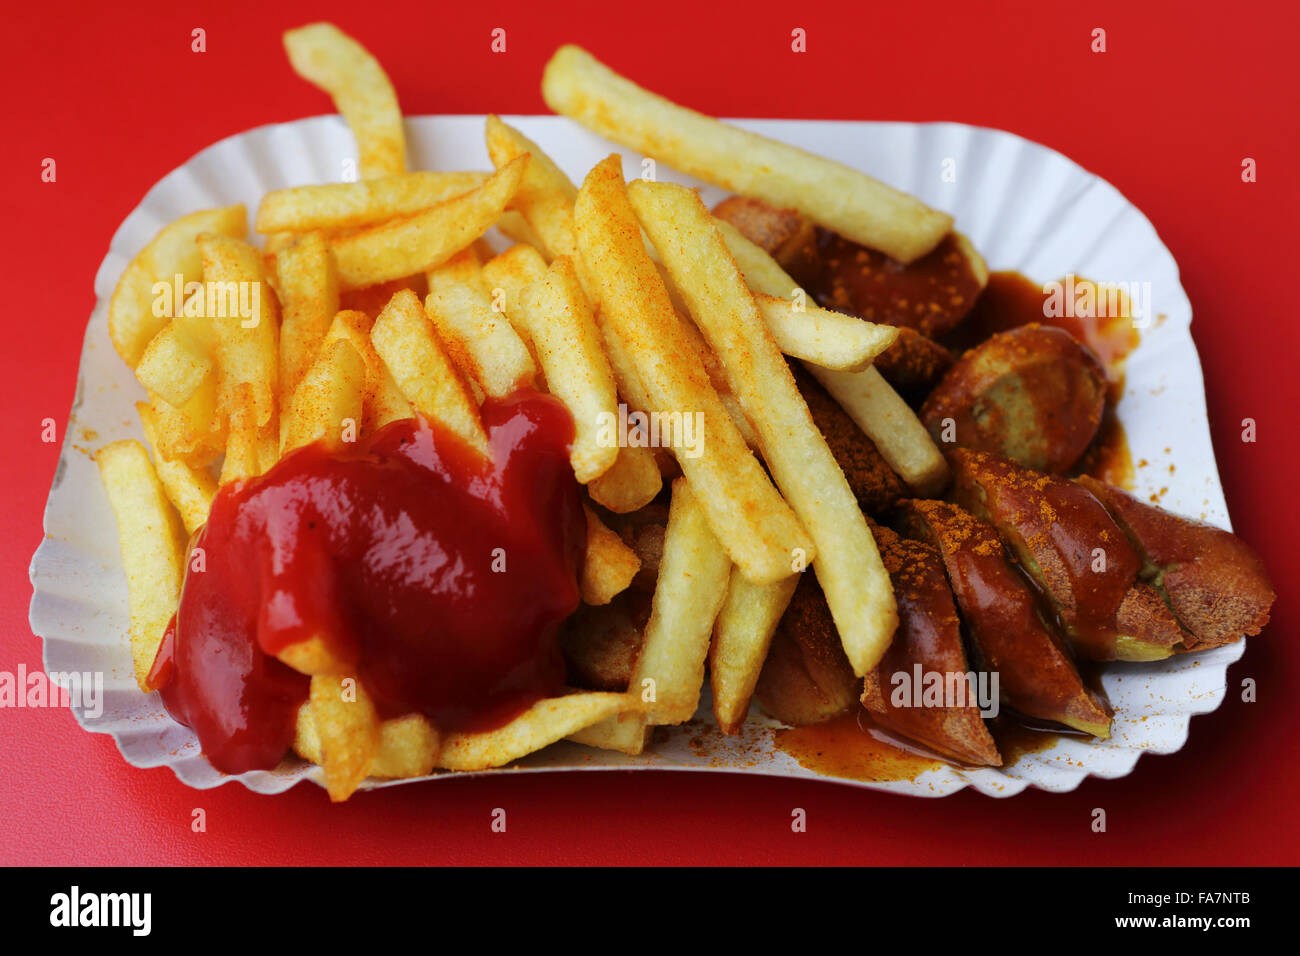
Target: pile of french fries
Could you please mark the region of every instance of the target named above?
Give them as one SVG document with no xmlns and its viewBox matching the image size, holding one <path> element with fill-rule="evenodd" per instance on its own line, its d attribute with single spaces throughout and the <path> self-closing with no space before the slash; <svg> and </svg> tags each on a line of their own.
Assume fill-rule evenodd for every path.
<svg viewBox="0 0 1300 956">
<path fill-rule="evenodd" d="M 440 423 L 489 455 L 478 404 L 523 388 L 543 389 L 564 403 L 575 421 L 570 464 L 587 497 L 588 548 L 580 583 L 584 603 L 606 605 L 630 585 L 642 560 L 607 523 L 644 507 L 672 488 L 650 616 L 626 692 L 575 692 L 540 702 L 498 730 L 445 734 L 419 714 L 381 722 L 362 687 L 345 694 L 348 671 L 319 638 L 292 645 L 280 658 L 311 678 L 310 699 L 301 710 L 295 751 L 321 766 L 331 799 L 346 799 L 368 776 L 397 778 L 501 766 L 564 738 L 636 755 L 648 744 L 653 726 L 685 723 L 697 713 L 707 666 L 718 724 L 729 733 L 742 726 L 773 635 L 801 573 L 811 567 L 824 592 L 850 662 L 859 677 L 875 668 L 898 623 L 894 597 L 867 523 L 796 386 L 786 356 L 806 364 L 920 496 L 945 481 L 945 461 L 909 408 L 870 366 L 898 332 L 816 307 L 769 255 L 712 216 L 692 189 L 642 180 L 626 183 L 617 154 L 594 166 L 577 188 L 534 142 L 493 115 L 485 123 L 490 172 L 410 171 L 397 97 L 381 66 L 359 44 L 327 23 L 287 31 L 284 43 L 294 70 L 329 93 L 357 139 L 361 180 L 278 190 L 263 197 L 254 222 L 265 248 L 249 243 L 243 206 L 195 212 L 169 225 L 129 264 L 109 305 L 111 341 L 148 392 L 137 407 L 152 456 L 133 439 L 105 446 L 96 456 L 118 524 L 131 608 L 130 642 L 141 689 L 179 597 L 188 545 L 222 486 L 259 476 L 294 449 L 318 441 L 334 448 L 412 414 Z M 950 218 L 858 172 L 675 106 L 616 75 L 576 47 L 564 47 L 547 66 L 543 90 L 549 105 L 615 140 L 705 180 L 804 211 L 830 228 L 907 261 L 927 252 L 951 228 Z M 696 453 L 609 442 L 598 426 L 620 406 L 647 413 L 701 415 L 704 441 Z M 179 275 L 191 292 L 175 315 L 156 315 L 153 288 Z M 213 288 L 246 298 L 251 310 L 214 308 Z M 515 243 L 499 255 L 482 238 L 494 226 Z"/>
</svg>

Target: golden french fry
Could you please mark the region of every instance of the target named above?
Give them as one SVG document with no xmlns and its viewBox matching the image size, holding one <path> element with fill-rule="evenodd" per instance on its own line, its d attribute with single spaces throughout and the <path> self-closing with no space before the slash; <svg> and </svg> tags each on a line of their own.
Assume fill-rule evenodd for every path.
<svg viewBox="0 0 1300 956">
<path fill-rule="evenodd" d="M 487 297 L 475 284 L 447 283 L 426 298 L 425 308 L 434 327 L 456 365 L 489 396 L 506 396 L 521 388 L 533 386 L 536 368 L 527 347 L 502 314 L 493 310 Z"/>
<path fill-rule="evenodd" d="M 281 409 L 287 408 L 298 385 L 317 357 L 322 341 L 340 307 L 337 270 L 333 254 L 324 236 L 318 233 L 308 233 L 277 255 L 276 272 L 282 312 L 279 346 L 278 381 Z"/>
<path fill-rule="evenodd" d="M 698 706 L 712 627 L 725 597 L 732 564 L 712 531 L 686 477 L 673 481 L 670 513 L 653 601 L 642 650 L 628 689 L 629 694 L 640 695 L 646 703 L 646 719 L 651 725 L 676 724 L 690 720 Z"/>
<path fill-rule="evenodd" d="M 186 537 L 179 517 L 173 508 L 143 446 L 138 441 L 124 439 L 101 448 L 95 456 L 109 501 L 116 518 L 124 571 L 127 580 L 130 615 L 130 643 L 135 677 L 140 688 L 148 692 L 147 677 L 169 622 L 176 610 L 184 571 Z"/>
<path fill-rule="evenodd" d="M 626 545 L 620 537 L 606 526 L 592 509 L 584 505 L 587 524 L 587 542 L 586 555 L 579 583 L 583 603 L 590 605 L 605 605 L 627 588 L 641 567 L 641 561 L 633 550 Z"/>
<path fill-rule="evenodd" d="M 321 353 L 296 390 L 286 413 L 287 420 L 283 453 L 321 439 L 334 448 L 359 437 L 363 421 L 363 401 L 366 391 L 366 369 L 364 360 L 346 337 L 333 340 L 323 347 Z"/>
<path fill-rule="evenodd" d="M 183 406 L 193 395 L 213 371 L 213 363 L 206 353 L 174 320 L 162 328 L 146 348 L 136 368 L 137 379 L 147 388 L 174 406 Z"/>
<path fill-rule="evenodd" d="M 413 417 L 412 409 L 395 382 L 387 366 L 379 356 L 370 337 L 374 321 L 366 312 L 347 310 L 336 314 L 325 338 L 325 344 L 341 339 L 348 341 L 362 359 L 365 366 L 365 384 L 363 397 L 364 419 L 363 432 L 368 434 L 392 421 Z"/>
<path fill-rule="evenodd" d="M 371 331 L 371 340 L 405 398 L 419 413 L 449 429 L 485 455 L 490 453 L 486 434 L 479 417 L 478 408 L 464 380 L 444 350 L 419 299 L 408 290 L 395 295 L 376 320 Z"/>
<path fill-rule="evenodd" d="M 205 234 L 198 240 L 203 259 L 204 280 L 209 296 L 207 317 L 215 331 L 218 366 L 218 413 L 232 415 L 235 392 L 242 383 L 250 386 L 258 427 L 266 426 L 274 418 L 277 406 L 278 354 L 278 309 L 275 296 L 264 280 L 262 259 L 257 250 L 245 242 L 225 236 Z"/>
<path fill-rule="evenodd" d="M 428 271 L 426 275 L 428 292 L 433 295 L 456 285 L 469 285 L 486 298 L 490 295 L 489 290 L 483 271 L 483 263 L 476 245 L 472 244 L 454 255 L 444 263 Z"/>
<path fill-rule="evenodd" d="M 601 343 L 601 336 L 569 256 L 557 256 L 543 279 L 522 292 L 523 301 L 507 315 L 533 345 L 547 382 L 548 390 L 565 404 L 574 419 L 575 433 L 569 456 L 578 482 L 586 484 L 609 471 L 619 455 L 619 441 L 614 429 L 619 415 L 613 373 Z"/>
<path fill-rule="evenodd" d="M 770 585 L 754 585 L 738 572 L 732 571 L 725 600 L 715 622 L 709 657 L 709 667 L 714 712 L 720 728 L 727 734 L 737 733 L 744 721 L 776 628 L 792 597 L 799 580 L 798 574 Z"/>
<path fill-rule="evenodd" d="M 443 172 L 420 171 L 359 181 L 292 187 L 267 193 L 260 203 L 255 220 L 255 230 L 262 234 L 303 233 L 318 230 L 333 234 L 413 214 L 482 186 L 490 176 L 485 171 Z"/>
<path fill-rule="evenodd" d="M 721 360 L 746 415 L 758 434 L 761 450 L 778 487 L 815 543 L 818 555 L 812 565 L 821 584 L 848 657 L 859 677 L 873 670 L 888 647 L 898 622 L 892 585 L 860 507 L 842 471 L 817 428 L 790 371 L 711 215 L 695 192 L 679 185 L 638 181 L 628 187 L 628 197 L 705 337 Z"/>
<path fill-rule="evenodd" d="M 852 168 L 794 147 L 729 125 L 680 106 L 647 91 L 609 69 L 579 47 L 567 45 L 559 49 L 546 66 L 542 93 L 550 109 L 572 118 L 601 135 L 669 164 L 685 173 L 740 194 L 761 199 L 779 208 L 798 208 L 815 221 L 855 242 L 884 252 L 902 262 L 910 262 L 930 251 L 952 229 L 952 217 Z"/>
<path fill-rule="evenodd" d="M 225 454 L 220 473 L 219 484 L 224 486 L 232 482 L 254 477 L 262 473 L 263 458 L 261 444 L 261 431 L 257 423 L 257 413 L 251 386 L 245 382 L 236 387 L 229 418 L 229 426 Z"/>
<path fill-rule="evenodd" d="M 502 766 L 617 714 L 639 710 L 639 704 L 628 695 L 615 693 L 580 692 L 541 700 L 504 726 L 490 731 L 451 733 L 445 736 L 437 764 L 440 768 L 461 771 L 473 771 Z"/>
<path fill-rule="evenodd" d="M 806 363 L 809 370 L 872 440 L 888 463 L 919 497 L 931 497 L 941 492 L 948 479 L 947 464 L 925 427 L 910 408 L 873 367 L 856 372 L 840 372 L 820 367 L 815 363 Z M 807 298 L 796 282 L 764 251 L 746 239 L 731 225 L 715 218 L 714 222 L 753 292 L 780 298 Z"/>
<path fill-rule="evenodd" d="M 918 497 L 936 497 L 948 483 L 949 473 L 946 461 L 926 429 L 912 410 L 875 368 L 870 367 L 858 372 L 840 372 L 808 364 L 809 371 L 872 441 L 890 466 Z"/>
<path fill-rule="evenodd" d="M 124 271 L 110 300 L 108 316 L 110 337 L 116 350 L 129 367 L 135 369 L 148 345 L 172 317 L 170 308 L 154 309 L 160 298 L 154 291 L 155 284 L 164 283 L 168 286 L 169 301 L 175 297 L 175 283 L 180 275 L 181 296 L 187 296 L 186 286 L 203 278 L 203 263 L 196 241 L 199 235 L 206 233 L 242 238 L 246 235 L 246 210 L 242 204 L 191 213 L 167 225 L 135 257 Z"/>
<path fill-rule="evenodd" d="M 754 296 L 761 315 L 781 351 L 786 354 L 826 368 L 849 371 L 858 371 L 867 367 L 898 338 L 899 328 L 869 322 L 846 314 L 820 308 L 810 304 L 804 305 L 760 293 Z"/>
<path fill-rule="evenodd" d="M 217 488 L 216 483 L 206 469 L 196 468 L 183 461 L 169 459 L 161 451 L 158 437 L 157 418 L 153 408 L 146 402 L 137 402 L 136 406 L 146 438 L 152 448 L 156 472 L 168 497 L 181 516 L 186 532 L 192 534 L 205 523 Z"/>
<path fill-rule="evenodd" d="M 488 151 L 494 165 L 500 168 L 523 154 L 531 156 L 526 173 L 512 202 L 513 207 L 522 213 L 543 244 L 542 248 L 549 260 L 561 255 L 576 257 L 578 253 L 573 226 L 573 205 L 578 192 L 567 177 L 537 145 L 494 115 L 488 115 L 486 123 L 486 139 Z"/>
<path fill-rule="evenodd" d="M 291 64 L 297 74 L 327 92 L 353 132 L 358 147 L 360 176 L 367 179 L 404 173 L 406 169 L 406 146 L 402 117 L 392 84 L 378 61 L 355 40 L 330 23 L 315 23 L 284 32 L 283 42 Z"/>
<path fill-rule="evenodd" d="M 209 464 L 222 453 L 226 443 L 227 424 L 217 413 L 217 376 L 208 376 L 183 406 L 177 408 L 153 392 L 148 393 L 150 403 L 156 415 L 156 425 L 159 447 L 163 454 L 170 459 L 184 461 L 196 467 L 202 467 Z"/>
<path fill-rule="evenodd" d="M 584 183 L 575 206 L 575 221 L 580 249 L 601 306 L 600 321 L 619 342 L 645 394 L 649 412 L 699 416 L 704 428 L 698 456 L 676 447 L 673 451 L 719 538 L 735 562 L 752 581 L 768 584 L 790 575 L 800 552 L 811 559 L 814 546 L 737 431 L 684 334 L 660 276 L 646 253 L 639 226 L 626 195 L 619 156 L 612 156 L 594 168 Z"/>
<path fill-rule="evenodd" d="M 494 308 L 508 315 L 520 306 L 522 289 L 545 277 L 547 270 L 546 261 L 534 246 L 516 242 L 511 248 L 487 261 L 482 268 L 483 279 Z"/>
<path fill-rule="evenodd" d="M 379 728 L 379 742 L 367 775 L 379 778 L 404 779 L 428 775 L 434 768 L 441 743 L 437 729 L 421 714 L 409 714 L 402 717 L 382 721 Z M 323 759 L 320 738 L 309 701 L 300 708 L 297 717 L 294 751 L 303 758 L 313 763 L 321 764 Z"/>
<path fill-rule="evenodd" d="M 618 454 L 612 466 L 602 474 L 588 483 L 587 490 L 593 500 L 611 512 L 624 514 L 636 511 L 645 506 L 657 496 L 662 487 L 662 474 L 652 449 L 638 446 L 626 446 L 618 449 Z"/>
<path fill-rule="evenodd" d="M 406 217 L 332 240 L 337 260 L 341 287 L 344 291 L 377 284 L 430 270 L 471 244 L 498 220 L 517 188 L 527 164 L 527 157 L 521 157 L 493 174 L 483 186 Z"/>
<path fill-rule="evenodd" d="M 621 752 L 633 756 L 641 754 L 649 742 L 652 730 L 642 714 L 631 713 L 613 716 L 570 734 L 567 739 L 587 746 Z"/>
<path fill-rule="evenodd" d="M 318 675 L 311 678 L 309 698 L 313 724 L 319 741 L 320 760 L 330 800 L 336 802 L 346 800 L 366 778 L 379 751 L 381 735 L 380 721 L 374 705 L 360 681 L 353 677 Z"/>
</svg>

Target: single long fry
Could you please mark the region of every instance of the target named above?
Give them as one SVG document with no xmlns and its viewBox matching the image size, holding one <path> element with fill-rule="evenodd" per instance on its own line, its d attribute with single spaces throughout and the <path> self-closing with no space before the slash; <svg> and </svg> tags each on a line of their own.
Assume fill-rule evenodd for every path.
<svg viewBox="0 0 1300 956">
<path fill-rule="evenodd" d="M 617 714 L 640 709 L 635 699 L 626 694 L 582 692 L 542 700 L 504 726 L 491 731 L 450 733 L 446 736 L 437 763 L 440 768 L 461 771 L 473 771 L 502 766 Z"/>
<path fill-rule="evenodd" d="M 840 372 L 808 364 L 809 371 L 873 442 L 889 465 L 908 485 L 918 497 L 936 497 L 948 483 L 949 471 L 946 461 L 926 429 L 912 410 L 874 367 L 857 372 Z"/>
<path fill-rule="evenodd" d="M 601 304 L 600 321 L 619 339 L 652 412 L 702 415 L 704 429 L 701 453 L 695 458 L 674 447 L 674 453 L 726 551 L 752 581 L 770 583 L 790 575 L 799 553 L 812 557 L 813 545 L 744 442 L 685 337 L 662 280 L 645 250 L 641 231 L 627 197 L 618 156 L 611 156 L 592 170 L 579 193 L 574 213 L 580 250 Z"/>
<path fill-rule="evenodd" d="M 743 724 L 776 628 L 792 597 L 799 580 L 798 574 L 770 585 L 754 585 L 737 571 L 732 571 L 726 597 L 715 622 L 709 657 L 714 712 L 720 728 L 727 734 L 736 733 Z"/>
<path fill-rule="evenodd" d="M 353 229 L 416 213 L 482 186 L 490 176 L 487 172 L 469 171 L 442 172 L 420 171 L 357 181 L 292 187 L 267 193 L 259 205 L 255 221 L 255 231 L 268 235 L 286 231 L 297 233 L 314 231 L 335 232 Z"/>
<path fill-rule="evenodd" d="M 669 164 L 683 172 L 737 193 L 761 199 L 779 208 L 797 208 L 822 225 L 854 241 L 886 253 L 899 261 L 910 262 L 930 251 L 952 229 L 952 217 L 850 167 L 724 123 L 678 105 L 645 90 L 609 69 L 581 48 L 569 45 L 559 48 L 547 65 L 542 84 L 544 98 L 553 111 L 571 117 L 601 135 Z"/>
<path fill-rule="evenodd" d="M 449 429 L 484 454 L 489 454 L 488 440 L 479 417 L 478 407 L 461 375 L 444 350 L 418 298 L 407 289 L 395 295 L 377 318 L 371 331 L 371 340 L 405 398 L 419 413 Z"/>
<path fill-rule="evenodd" d="M 365 382 L 363 396 L 364 418 L 364 432 L 369 433 L 395 420 L 410 418 L 414 412 L 394 380 L 390 371 L 376 350 L 370 337 L 374 322 L 364 311 L 346 310 L 336 314 L 325 337 L 325 344 L 344 338 L 363 360 L 365 368 Z"/>
<path fill-rule="evenodd" d="M 822 309 L 812 304 L 800 304 L 761 293 L 754 296 L 761 314 L 779 348 L 783 353 L 823 367 L 856 372 L 867 367 L 899 337 L 899 330 L 895 327 L 872 323 L 843 313 Z"/>
<path fill-rule="evenodd" d="M 520 157 L 495 173 L 481 187 L 404 218 L 332 240 L 337 260 L 341 289 L 347 291 L 413 275 L 436 267 L 472 243 L 498 219 L 518 187 L 528 161 L 527 157 Z"/>
<path fill-rule="evenodd" d="M 218 366 L 218 412 L 226 416 L 233 413 L 235 392 L 241 384 L 250 386 L 258 427 L 267 426 L 275 416 L 277 404 L 279 314 L 275 296 L 264 280 L 261 254 L 245 241 L 207 234 L 200 238 L 205 284 L 208 294 L 207 316 L 215 331 Z"/>
<path fill-rule="evenodd" d="M 790 371 L 711 215 L 695 192 L 679 185 L 638 181 L 628 187 L 628 197 L 705 337 L 721 360 L 746 415 L 758 434 L 762 452 L 780 490 L 817 546 L 814 565 L 848 657 L 859 677 L 873 669 L 887 648 L 899 621 L 891 583 L 863 514 L 842 471 L 817 428 Z"/>
<path fill-rule="evenodd" d="M 320 759 L 330 800 L 336 802 L 346 800 L 366 778 L 380 747 L 380 721 L 374 705 L 360 681 L 353 677 L 320 675 L 311 677 L 309 698 L 313 722 L 319 741 Z"/>
<path fill-rule="evenodd" d="M 480 289 L 468 284 L 448 284 L 426 298 L 426 310 L 449 354 L 461 370 L 477 383 L 486 395 L 501 397 L 533 384 L 536 368 L 528 349 L 503 315 L 493 310 L 489 301 Z"/>
<path fill-rule="evenodd" d="M 392 84 L 380 64 L 364 47 L 329 23 L 315 23 L 284 32 L 283 40 L 292 68 L 302 77 L 327 92 L 352 130 L 357 142 L 360 174 L 364 179 L 406 172 L 406 145 L 401 113 Z"/>
<path fill-rule="evenodd" d="M 523 214 L 542 242 L 548 259 L 563 255 L 573 257 L 578 255 L 573 225 L 573 205 L 578 192 L 568 178 L 538 146 L 517 130 L 501 121 L 496 115 L 488 115 L 486 123 L 487 149 L 494 165 L 500 168 L 522 155 L 531 155 L 526 173 L 512 202 L 513 207 Z"/>
<path fill-rule="evenodd" d="M 579 583 L 583 602 L 589 605 L 605 605 L 627 588 L 641 567 L 641 561 L 635 552 L 614 532 L 605 525 L 591 508 L 584 505 L 587 527 L 587 549 Z"/>
<path fill-rule="evenodd" d="M 326 239 L 319 233 L 308 233 L 276 256 L 277 287 L 282 307 L 279 364 L 279 383 L 281 408 L 287 407 L 300 382 L 317 357 L 321 344 L 339 307 L 340 293 L 335 259 Z"/>
<path fill-rule="evenodd" d="M 148 692 L 147 678 L 170 618 L 176 611 L 184 568 L 185 534 L 179 517 L 173 508 L 143 446 L 138 441 L 124 439 L 101 448 L 95 456 L 109 501 L 115 514 L 128 590 L 130 613 L 130 644 L 135 677 L 140 688 Z"/>
<path fill-rule="evenodd" d="M 888 463 L 919 497 L 931 497 L 941 492 L 948 479 L 947 464 L 925 427 L 910 408 L 874 368 L 851 372 L 829 370 L 814 363 L 806 363 L 809 370 L 872 440 Z M 770 255 L 749 241 L 728 223 L 715 218 L 714 222 L 753 292 L 780 298 L 807 295 Z"/>
<path fill-rule="evenodd" d="M 544 278 L 547 271 L 547 263 L 534 246 L 516 242 L 511 248 L 487 261 L 483 266 L 483 278 L 494 308 L 509 315 L 521 305 L 521 292 L 528 286 Z"/>
<path fill-rule="evenodd" d="M 155 411 L 147 402 L 137 402 L 136 406 L 146 438 L 152 448 L 156 472 L 168 497 L 181 516 L 186 532 L 190 535 L 205 523 L 217 488 L 216 483 L 206 469 L 194 467 L 183 461 L 170 459 L 162 453 L 158 437 L 157 418 Z"/>
<path fill-rule="evenodd" d="M 173 290 L 167 300 L 173 307 L 155 310 L 154 305 L 160 298 L 154 291 L 155 284 L 164 283 L 174 290 L 176 277 L 180 276 L 181 294 L 186 296 L 185 287 L 203 276 L 202 257 L 196 242 L 199 235 L 206 233 L 242 238 L 246 235 L 246 211 L 243 204 L 191 213 L 165 226 L 132 260 L 122 274 L 110 300 L 108 318 L 110 337 L 116 350 L 130 368 L 135 369 L 150 342 L 168 323 L 175 306 Z"/>
<path fill-rule="evenodd" d="M 731 562 L 712 530 L 686 478 L 678 478 L 673 484 L 669 518 L 651 610 L 642 650 L 627 691 L 647 697 L 646 720 L 653 725 L 678 724 L 691 719 L 698 705 L 712 628 L 726 594 Z"/>
<path fill-rule="evenodd" d="M 327 344 L 296 390 L 288 410 L 283 451 L 287 452 L 322 439 L 333 448 L 359 438 L 363 421 L 363 398 L 365 394 L 366 368 L 363 358 L 346 338 L 338 338 Z"/>
<path fill-rule="evenodd" d="M 521 307 L 509 313 L 512 323 L 524 329 L 536 352 L 551 393 L 565 403 L 573 418 L 576 432 L 569 453 L 578 482 L 586 484 L 610 470 L 620 452 L 614 425 L 618 418 L 617 397 L 612 369 L 602 347 L 600 334 L 570 258 L 564 255 L 556 257 L 544 278 L 524 293 Z"/>
</svg>

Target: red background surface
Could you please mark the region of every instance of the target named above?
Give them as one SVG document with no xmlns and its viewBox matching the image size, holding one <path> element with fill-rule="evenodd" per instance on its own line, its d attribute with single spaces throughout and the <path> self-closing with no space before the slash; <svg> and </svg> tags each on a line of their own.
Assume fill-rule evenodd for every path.
<svg viewBox="0 0 1300 956">
<path fill-rule="evenodd" d="M 1112 182 L 1150 217 L 1179 262 L 1193 309 L 1217 454 L 1236 529 L 1262 551 L 1281 593 L 1271 626 L 1229 673 L 1229 688 L 1256 677 L 1260 701 L 1246 705 L 1232 689 L 1219 712 L 1193 720 L 1189 744 L 1174 756 L 1144 758 L 1123 781 L 1089 780 L 1071 795 L 1032 792 L 997 801 L 968 792 L 934 802 L 829 785 L 716 775 L 623 773 L 441 782 L 360 795 L 336 808 L 313 785 L 265 798 L 233 785 L 202 793 L 183 786 L 166 769 L 139 771 L 123 762 L 110 738 L 83 732 L 65 710 L 0 710 L 0 862 L 134 864 L 758 862 L 857 863 L 1296 863 L 1294 690 L 1300 665 L 1288 585 L 1299 570 L 1291 470 L 1295 406 L 1294 225 L 1300 219 L 1294 10 L 1255 4 L 1214 13 L 1185 4 L 747 4 L 744 14 L 721 13 L 708 4 L 490 4 L 233 2 L 209 9 L 170 3 L 153 11 L 46 2 L 10 6 L 0 38 L 6 81 L 2 255 L 3 492 L 0 502 L 0 671 L 40 667 L 41 647 L 27 625 L 27 564 L 41 537 L 41 514 L 59 447 L 40 442 L 42 418 L 67 419 L 95 272 L 116 227 L 155 181 L 209 143 L 254 126 L 330 111 L 327 98 L 292 75 L 279 44 L 282 28 L 331 18 L 373 50 L 389 70 L 407 113 L 545 112 L 538 84 L 543 62 L 560 43 L 573 40 L 659 91 L 716 115 L 966 122 L 1007 129 L 1054 147 Z M 508 54 L 489 53 L 489 30 L 508 29 Z M 208 53 L 190 53 L 190 29 L 207 29 Z M 790 30 L 808 30 L 808 53 L 790 53 Z M 40 161 L 57 158 L 58 183 L 40 183 Z M 1090 31 L 1107 29 L 1108 53 L 1090 53 Z M 1241 183 L 1241 160 L 1256 158 L 1259 182 Z M 1109 832 L 1091 833 L 1091 810 L 1106 808 Z M 1239 441 L 1244 417 L 1257 419 L 1258 443 Z M 508 833 L 490 833 L 490 813 L 507 809 Z M 190 833 L 193 807 L 207 810 L 208 832 Z M 790 832 L 793 807 L 807 809 L 807 833 Z"/>
</svg>

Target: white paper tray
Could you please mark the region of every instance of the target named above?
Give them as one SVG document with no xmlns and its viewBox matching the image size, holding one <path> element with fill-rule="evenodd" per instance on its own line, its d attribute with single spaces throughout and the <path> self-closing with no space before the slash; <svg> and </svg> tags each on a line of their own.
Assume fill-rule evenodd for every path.
<svg viewBox="0 0 1300 956">
<path fill-rule="evenodd" d="M 1173 259 L 1148 220 L 1113 187 L 1052 150 L 1008 133 L 965 125 L 749 120 L 738 125 L 848 163 L 951 213 L 994 270 L 1014 269 L 1041 281 L 1073 272 L 1096 280 L 1151 282 L 1153 309 L 1163 317 L 1128 360 L 1126 393 L 1118 408 L 1134 459 L 1148 462 L 1136 475 L 1140 495 L 1165 490 L 1160 504 L 1173 511 L 1229 526 L 1208 429 L 1200 365 L 1189 331 L 1191 312 Z M 126 760 L 138 767 L 169 766 L 183 782 L 201 789 L 236 780 L 258 793 L 279 793 L 305 778 L 319 781 L 317 769 L 289 762 L 275 771 L 221 776 L 201 756 L 193 733 L 168 718 L 157 695 L 141 695 L 134 682 L 127 644 L 128 606 L 115 523 L 90 452 L 111 440 L 142 436 L 133 405 L 144 393 L 108 342 L 107 301 L 127 262 L 166 222 L 197 209 L 242 202 L 253 212 L 264 192 L 287 186 L 335 181 L 356 148 L 341 118 L 330 116 L 259 128 L 220 141 L 162 179 L 120 226 L 95 279 L 97 302 L 87 328 L 74 403 L 44 519 L 46 537 L 32 560 L 31 629 L 43 638 L 46 671 L 102 672 L 105 676 L 104 713 L 96 720 L 73 708 L 84 729 L 112 735 Z M 1129 773 L 1142 753 L 1172 753 L 1185 743 L 1191 716 L 1214 710 L 1224 697 L 1227 666 L 1245 651 L 1243 642 L 1154 664 L 1108 666 L 1102 681 L 1117 710 L 1113 737 L 1104 743 L 1065 739 L 1002 770 L 939 768 L 907 781 L 841 782 L 912 795 L 943 796 L 970 785 L 986 795 L 1009 796 L 1031 785 L 1054 791 L 1073 790 L 1086 776 L 1117 777 Z M 773 724 L 754 709 L 745 735 L 730 740 L 718 733 L 706 700 L 694 722 L 664 731 L 651 752 L 635 759 L 565 743 L 548 749 L 496 774 L 613 768 L 723 771 L 823 779 L 773 747 Z M 407 120 L 412 169 L 488 169 L 481 116 L 434 116 Z M 625 153 L 628 175 L 640 175 L 640 159 L 560 117 L 508 117 L 576 180 L 611 150 Z M 659 165 L 658 178 L 700 185 Z M 724 194 L 710 186 L 700 191 L 710 206 Z M 945 160 L 957 175 L 945 183 Z"/>
</svg>

